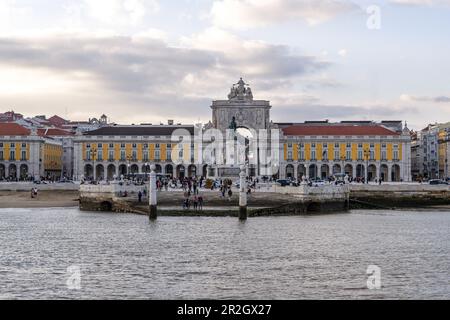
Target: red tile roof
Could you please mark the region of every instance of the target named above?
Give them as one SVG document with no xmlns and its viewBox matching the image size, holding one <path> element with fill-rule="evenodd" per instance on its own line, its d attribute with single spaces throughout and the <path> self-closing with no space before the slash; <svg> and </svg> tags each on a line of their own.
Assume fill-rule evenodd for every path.
<svg viewBox="0 0 450 320">
<path fill-rule="evenodd" d="M 396 136 L 400 135 L 400 134 L 385 127 L 377 125 L 324 125 L 320 126 L 308 125 L 295 125 L 297 126 L 292 126 L 282 129 L 284 134 L 290 136 L 359 136 Z"/>
<path fill-rule="evenodd" d="M 38 135 L 43 136 L 68 136 L 73 135 L 73 133 L 69 131 L 56 128 L 49 128 L 47 129 L 38 129 Z"/>
<path fill-rule="evenodd" d="M 0 123 L 0 136 L 28 136 L 31 134 L 31 130 L 16 123 Z M 69 136 L 74 134 L 69 131 L 56 128 L 50 128 L 48 129 L 38 129 L 37 132 L 38 135 L 43 137 L 60 136 Z"/>
<path fill-rule="evenodd" d="M 26 136 L 30 135 L 30 130 L 16 123 L 0 123 L 0 136 Z"/>
<path fill-rule="evenodd" d="M 54 115 L 54 116 L 48 119 L 48 120 L 52 125 L 60 127 L 59 126 L 69 123 L 68 122 L 68 121 L 56 115 Z"/>
</svg>

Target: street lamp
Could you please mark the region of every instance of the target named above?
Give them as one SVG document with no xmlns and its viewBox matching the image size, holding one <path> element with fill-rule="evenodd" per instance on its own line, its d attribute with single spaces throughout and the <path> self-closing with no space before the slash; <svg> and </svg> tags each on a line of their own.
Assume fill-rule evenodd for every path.
<svg viewBox="0 0 450 320">
<path fill-rule="evenodd" d="M 126 158 L 127 162 L 127 174 L 129 177 L 130 173 L 131 162 L 133 159 L 131 155 L 130 156 L 129 154 Z"/>
<path fill-rule="evenodd" d="M 346 157 L 345 155 L 341 155 L 340 158 L 342 166 L 341 171 L 341 173 L 345 175 L 345 165 L 344 167 L 345 163 Z"/>
<path fill-rule="evenodd" d="M 92 158 L 93 162 L 93 176 L 94 174 L 93 180 L 97 181 L 96 180 L 96 173 L 95 164 L 97 153 L 98 152 L 97 149 L 93 148 L 91 151 Z"/>
<path fill-rule="evenodd" d="M 365 175 L 365 182 L 368 184 L 369 183 L 368 178 L 368 170 L 370 154 L 370 150 L 369 149 L 365 149 L 364 152 L 364 158 L 366 162 Z"/>
</svg>

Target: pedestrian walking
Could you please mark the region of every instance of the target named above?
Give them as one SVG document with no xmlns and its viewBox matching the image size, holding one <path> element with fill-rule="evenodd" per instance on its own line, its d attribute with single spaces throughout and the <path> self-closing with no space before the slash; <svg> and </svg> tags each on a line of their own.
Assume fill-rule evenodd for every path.
<svg viewBox="0 0 450 320">
<path fill-rule="evenodd" d="M 203 210 L 203 206 L 204 200 L 202 196 L 199 196 L 198 199 L 198 207 L 201 212 Z"/>
<path fill-rule="evenodd" d="M 193 200 L 193 202 L 194 210 L 197 211 L 198 207 L 198 199 L 196 195 Z"/>
<path fill-rule="evenodd" d="M 228 199 L 230 202 L 233 194 L 233 193 L 231 189 L 231 187 L 228 192 Z"/>
</svg>

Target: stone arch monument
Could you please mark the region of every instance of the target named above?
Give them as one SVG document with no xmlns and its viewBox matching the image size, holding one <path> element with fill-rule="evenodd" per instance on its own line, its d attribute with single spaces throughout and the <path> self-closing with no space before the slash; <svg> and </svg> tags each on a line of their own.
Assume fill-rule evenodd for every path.
<svg viewBox="0 0 450 320">
<path fill-rule="evenodd" d="M 212 102 L 212 115 L 214 128 L 218 129 L 225 133 L 225 131 L 233 125 L 236 127 L 244 127 L 244 128 L 257 130 L 262 129 L 270 129 L 270 114 L 271 106 L 269 101 L 261 100 L 254 100 L 252 89 L 241 78 L 238 83 L 233 85 L 227 100 L 217 100 Z"/>
<path fill-rule="evenodd" d="M 227 131 L 232 130 L 236 131 L 239 127 L 257 131 L 264 129 L 270 130 L 271 125 L 270 114 L 271 106 L 269 101 L 254 99 L 253 92 L 249 85 L 241 78 L 238 83 L 233 85 L 228 96 L 228 100 L 214 100 L 211 107 L 212 111 L 212 127 L 221 131 L 224 137 L 227 137 Z M 239 174 L 239 165 L 234 164 L 230 166 L 228 165 L 212 167 L 212 171 L 215 176 L 221 177 L 232 176 L 237 177 Z M 259 175 L 259 157 L 256 165 L 249 166 L 248 171 L 248 175 L 254 176 Z M 254 157 L 258 157 L 258 152 L 255 153 Z"/>
</svg>

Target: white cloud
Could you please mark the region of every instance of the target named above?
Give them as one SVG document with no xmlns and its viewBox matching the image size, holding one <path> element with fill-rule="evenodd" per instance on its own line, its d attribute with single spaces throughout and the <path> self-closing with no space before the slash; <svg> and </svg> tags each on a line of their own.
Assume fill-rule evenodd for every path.
<svg viewBox="0 0 450 320">
<path fill-rule="evenodd" d="M 433 6 L 446 5 L 450 5 L 450 0 L 391 0 L 389 1 L 396 4 L 407 5 L 418 5 Z"/>
<path fill-rule="evenodd" d="M 0 0 L 0 33 L 5 33 L 12 32 L 16 26 L 30 19 L 32 15 L 32 10 L 31 6 L 20 5 L 14 0 Z"/>
<path fill-rule="evenodd" d="M 159 10 L 159 3 L 155 0 L 83 0 L 85 6 L 88 14 L 92 18 L 104 24 L 121 25 L 130 25 L 135 26 L 141 23 L 146 15 L 158 12 Z"/>
<path fill-rule="evenodd" d="M 27 81 L 18 81 L 17 77 L 0 77 L 0 86 L 8 89 L 0 92 L 0 106 L 11 105 L 20 107 L 17 111 L 33 113 L 38 105 L 41 113 L 57 113 L 58 105 L 74 105 L 88 116 L 92 110 L 101 110 L 120 119 L 132 119 L 138 123 L 139 117 L 146 114 L 149 120 L 164 116 L 173 118 L 206 116 L 209 121 L 207 108 L 212 98 L 226 98 L 230 86 L 242 76 L 253 85 L 256 98 L 269 98 L 269 93 L 282 96 L 293 83 L 305 76 L 326 68 L 328 64 L 318 60 L 314 57 L 300 55 L 290 51 L 288 47 L 271 45 L 260 41 L 248 41 L 221 30 L 210 29 L 205 32 L 183 40 L 183 47 L 171 46 L 159 39 L 160 33 L 157 29 L 137 36 L 92 36 L 88 34 L 63 34 L 28 38 L 0 39 L 0 71 L 19 69 Z M 189 107 L 189 113 L 182 109 Z"/>
<path fill-rule="evenodd" d="M 402 94 L 399 99 L 403 102 L 422 102 L 431 103 L 429 102 L 436 103 L 450 103 L 450 96 L 443 95 L 439 96 L 418 96 L 406 94 Z"/>
<path fill-rule="evenodd" d="M 221 58 L 219 64 L 222 73 L 230 75 L 234 73 L 234 76 L 243 75 L 247 77 L 260 78 L 264 81 L 271 81 L 275 82 L 280 78 L 287 79 L 325 68 L 328 64 L 314 57 L 295 53 L 289 47 L 281 45 L 273 45 L 262 41 L 252 40 L 246 40 L 222 29 L 212 27 L 192 36 L 182 38 L 181 43 L 185 46 L 202 50 L 219 52 Z"/>
<path fill-rule="evenodd" d="M 338 51 L 338 55 L 340 55 L 342 57 L 346 57 L 348 52 L 347 51 L 346 49 L 342 49 Z"/>
<path fill-rule="evenodd" d="M 350 1 L 328 0 L 223 0 L 214 2 L 211 12 L 211 17 L 215 26 L 236 29 L 244 29 L 267 26 L 271 24 L 285 22 L 289 20 L 301 20 L 306 21 L 309 25 L 314 25 L 330 19 L 339 14 L 359 8 Z"/>
<path fill-rule="evenodd" d="M 137 33 L 132 36 L 133 39 L 137 41 L 149 39 L 163 40 L 162 41 L 166 42 L 168 38 L 168 36 L 166 32 L 162 30 L 154 28 L 150 28 L 152 29 L 147 29 L 146 31 L 140 32 Z"/>
</svg>

